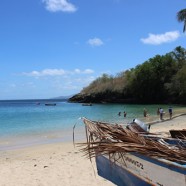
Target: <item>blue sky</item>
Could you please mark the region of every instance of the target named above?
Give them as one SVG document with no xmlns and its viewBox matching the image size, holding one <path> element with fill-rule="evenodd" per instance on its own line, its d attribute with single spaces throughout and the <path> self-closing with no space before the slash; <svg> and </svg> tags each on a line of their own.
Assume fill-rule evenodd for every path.
<svg viewBox="0 0 186 186">
<path fill-rule="evenodd" d="M 182 33 L 183 27 L 183 23 L 177 22 L 176 15 L 179 10 L 186 8 L 186 0 L 85 0 L 1 0 L 0 3 L 0 23 L 1 23 L 0 36 L 0 99 L 21 99 L 50 98 L 71 95 L 79 92 L 92 81 L 104 73 L 115 75 L 120 72 L 134 67 L 139 64 L 158 54 L 162 55 L 173 50 L 178 46 L 186 47 L 186 36 Z"/>
</svg>

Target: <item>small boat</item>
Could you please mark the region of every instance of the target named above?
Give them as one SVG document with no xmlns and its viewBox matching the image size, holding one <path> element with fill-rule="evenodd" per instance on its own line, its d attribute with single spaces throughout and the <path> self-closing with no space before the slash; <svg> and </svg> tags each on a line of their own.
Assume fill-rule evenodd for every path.
<svg viewBox="0 0 186 186">
<path fill-rule="evenodd" d="M 184 130 L 169 130 L 170 133 L 172 138 L 185 139 L 186 141 L 186 129 L 182 129 Z"/>
<path fill-rule="evenodd" d="M 141 155 L 137 153 L 128 153 L 122 156 L 118 153 L 113 157 L 106 155 L 96 155 L 96 163 L 97 167 L 98 175 L 110 181 L 119 186 L 126 186 L 131 185 L 138 186 L 148 186 L 152 185 L 165 186 L 175 186 L 177 185 L 182 186 L 186 186 L 186 179 L 185 181 L 186 173 L 186 164 L 182 165 L 163 160 L 159 160 L 154 158 L 150 158 L 145 155 Z"/>
<path fill-rule="evenodd" d="M 92 106 L 92 103 L 83 103 L 82 106 Z"/>
<path fill-rule="evenodd" d="M 113 124 L 102 122 L 88 120 L 87 118 L 82 118 L 85 125 L 86 132 L 87 138 L 87 146 L 82 149 L 89 158 L 95 157 L 98 175 L 110 181 L 119 186 L 126 186 L 130 185 L 135 186 L 145 186 L 149 185 L 168 186 L 186 186 L 186 140 L 175 139 L 171 138 L 164 138 L 153 135 L 147 135 L 143 133 L 134 132 L 117 124 Z"/>
<path fill-rule="evenodd" d="M 56 103 L 45 103 L 45 106 L 56 106 Z"/>
</svg>

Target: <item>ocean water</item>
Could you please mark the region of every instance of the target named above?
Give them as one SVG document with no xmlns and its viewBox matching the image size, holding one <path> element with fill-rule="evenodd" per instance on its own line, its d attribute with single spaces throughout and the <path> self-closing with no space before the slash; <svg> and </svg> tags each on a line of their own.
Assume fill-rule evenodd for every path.
<svg viewBox="0 0 186 186">
<path fill-rule="evenodd" d="M 149 115 L 148 120 L 151 119 L 151 120 L 157 116 L 156 112 L 158 107 L 162 107 L 166 112 L 168 109 L 168 105 L 150 105 L 108 104 L 93 104 L 93 106 L 83 106 L 79 103 L 69 103 L 65 101 L 56 101 L 56 106 L 45 106 L 46 100 L 17 100 L 15 101 L 0 101 L 0 150 L 16 148 L 30 145 L 37 144 L 68 141 L 72 141 L 73 137 L 73 128 L 76 124 L 75 131 L 75 137 L 78 139 L 84 139 L 84 126 L 80 118 L 82 117 L 86 117 L 92 120 L 96 120 L 115 123 L 123 124 L 125 125 L 131 121 L 135 118 L 137 118 L 145 122 L 148 119 L 143 117 L 143 109 L 146 108 Z M 173 105 L 173 110 L 183 109 L 186 107 L 177 106 Z M 125 119 L 122 112 L 127 111 L 127 116 Z M 121 116 L 118 116 L 118 112 L 121 112 Z"/>
</svg>

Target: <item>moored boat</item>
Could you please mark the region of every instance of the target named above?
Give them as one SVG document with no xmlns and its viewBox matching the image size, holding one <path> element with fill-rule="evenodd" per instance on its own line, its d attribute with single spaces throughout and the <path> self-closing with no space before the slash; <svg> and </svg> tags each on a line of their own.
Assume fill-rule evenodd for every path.
<svg viewBox="0 0 186 186">
<path fill-rule="evenodd" d="M 45 103 L 45 106 L 56 106 L 56 103 Z"/>
<path fill-rule="evenodd" d="M 92 103 L 83 103 L 82 106 L 92 106 Z"/>
<path fill-rule="evenodd" d="M 98 174 L 104 178 L 109 180 L 115 184 L 120 186 L 127 185 L 141 185 L 177 186 L 176 185 L 182 186 L 186 186 L 186 141 L 170 138 L 161 138 L 157 136 L 147 135 L 143 133 L 136 132 L 126 129 L 119 125 L 115 124 L 110 124 L 103 122 L 92 121 L 85 118 L 82 119 L 86 126 L 87 142 L 87 146 L 83 149 L 87 154 L 90 158 L 94 157 L 96 158 L 96 162 Z"/>
<path fill-rule="evenodd" d="M 96 155 L 96 162 L 98 174 L 102 177 L 110 181 L 119 186 L 126 186 L 130 185 L 139 186 L 149 185 L 170 186 L 175 186 L 177 185 L 182 186 L 186 185 L 185 177 L 186 179 L 186 164 L 182 165 L 168 161 L 164 160 L 160 160 L 136 153 L 126 153 L 124 156 L 119 153 L 114 155 L 114 157 L 106 155 Z"/>
</svg>

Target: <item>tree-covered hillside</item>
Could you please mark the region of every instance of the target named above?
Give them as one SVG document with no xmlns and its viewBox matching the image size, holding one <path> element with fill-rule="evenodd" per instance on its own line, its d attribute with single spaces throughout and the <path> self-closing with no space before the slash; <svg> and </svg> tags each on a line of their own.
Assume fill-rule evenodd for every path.
<svg viewBox="0 0 186 186">
<path fill-rule="evenodd" d="M 90 85 L 86 87 L 78 94 L 69 99 L 69 101 L 80 102 L 110 102 L 121 103 L 119 102 L 128 103 L 186 103 L 186 50 L 180 46 L 178 46 L 171 52 L 164 55 L 158 55 L 146 61 L 142 64 L 138 65 L 134 68 L 119 73 L 115 76 L 112 76 L 105 74 L 93 81 Z"/>
</svg>

